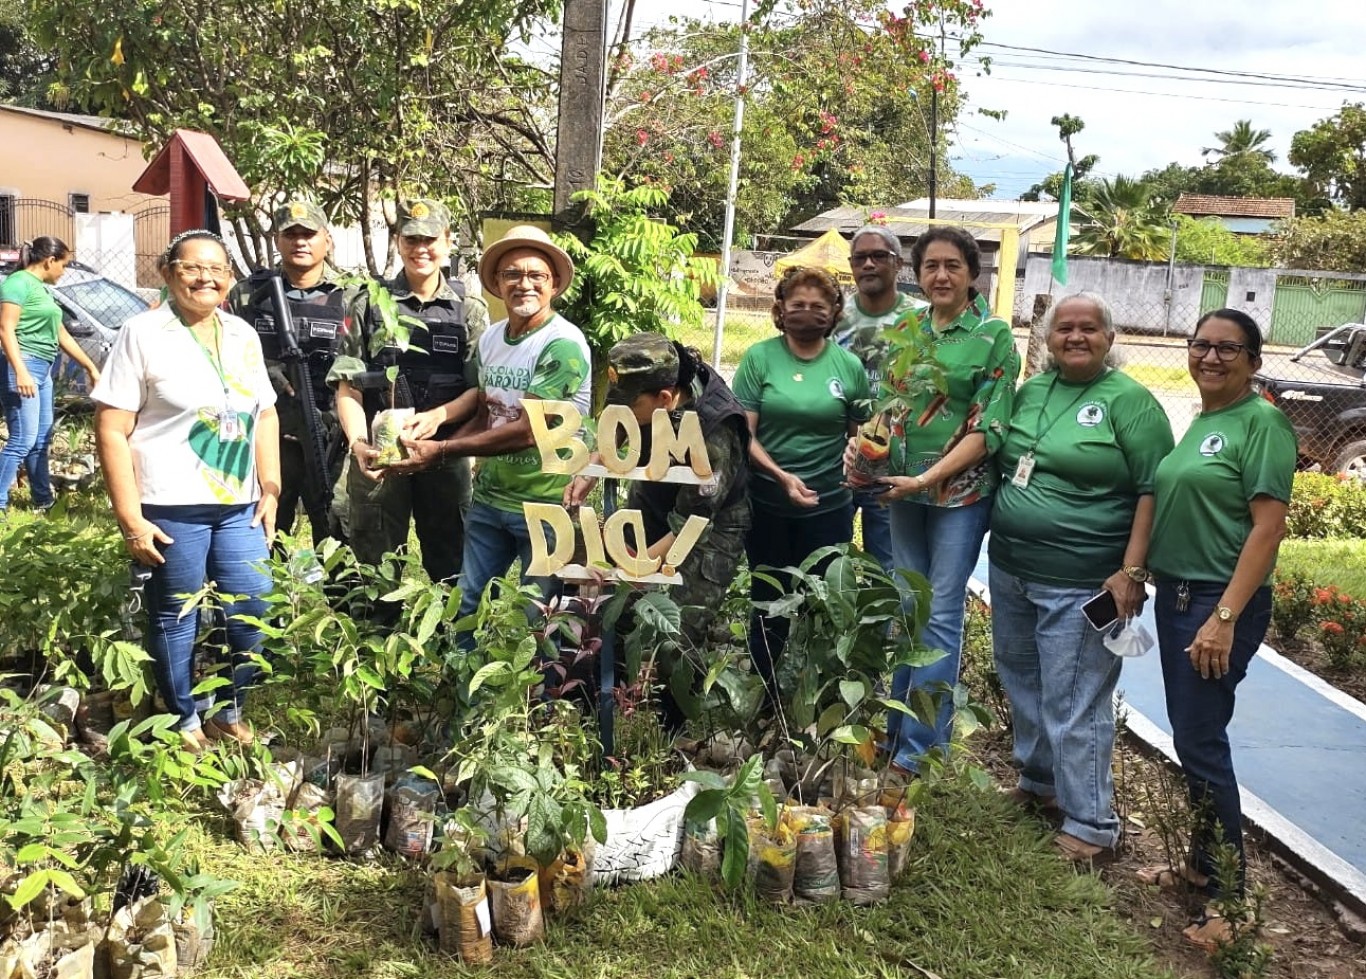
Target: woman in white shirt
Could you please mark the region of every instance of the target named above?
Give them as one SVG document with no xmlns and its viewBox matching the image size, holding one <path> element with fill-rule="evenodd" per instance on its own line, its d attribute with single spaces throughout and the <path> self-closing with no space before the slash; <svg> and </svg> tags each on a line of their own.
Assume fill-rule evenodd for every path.
<svg viewBox="0 0 1366 979">
<path fill-rule="evenodd" d="M 232 272 L 221 238 L 198 229 L 178 235 L 168 247 L 163 274 L 168 287 L 168 303 L 130 319 L 121 330 L 92 396 L 97 405 L 96 427 L 98 450 L 113 508 L 134 563 L 152 569 L 146 588 L 149 617 L 147 643 L 159 691 L 189 748 L 198 752 L 209 744 L 209 735 L 250 743 L 254 735 L 241 719 L 244 689 L 256 678 L 252 657 L 260 650 L 261 632 L 236 617 L 263 615 L 270 579 L 264 568 L 279 495 L 278 423 L 274 395 L 255 330 L 244 321 L 219 309 L 231 286 Z M 232 658 L 229 698 L 193 697 L 193 649 L 199 616 L 182 612 L 185 598 L 211 579 L 221 594 L 242 597 L 224 606 Z"/>
</svg>

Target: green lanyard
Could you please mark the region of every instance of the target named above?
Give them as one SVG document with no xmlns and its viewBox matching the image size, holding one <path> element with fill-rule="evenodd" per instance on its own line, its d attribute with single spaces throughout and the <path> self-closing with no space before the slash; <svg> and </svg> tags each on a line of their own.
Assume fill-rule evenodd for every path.
<svg viewBox="0 0 1366 979">
<path fill-rule="evenodd" d="M 1060 377 L 1060 373 L 1055 373 L 1040 409 L 1038 423 L 1034 439 L 1026 451 L 1024 455 L 1032 457 L 1041 441 L 1057 420 L 1070 411 L 1081 399 L 1094 384 L 1109 372 L 1109 367 L 1104 367 L 1101 372 L 1086 383 L 1067 406 L 1050 419 L 1045 419 L 1044 415 L 1049 405 L 1054 390 Z"/>
<path fill-rule="evenodd" d="M 214 334 L 214 343 L 217 353 L 211 351 L 200 339 L 190 327 L 181 320 L 182 324 L 189 330 L 191 336 L 214 370 L 222 386 L 225 408 L 229 406 L 230 388 L 222 364 L 221 324 L 216 313 L 213 318 Z"/>
</svg>

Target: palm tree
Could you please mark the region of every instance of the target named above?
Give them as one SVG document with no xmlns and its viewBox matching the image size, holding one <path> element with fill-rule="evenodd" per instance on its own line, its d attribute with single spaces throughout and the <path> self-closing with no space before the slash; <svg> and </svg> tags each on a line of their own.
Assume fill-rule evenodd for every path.
<svg viewBox="0 0 1366 979">
<path fill-rule="evenodd" d="M 1272 134 L 1270 130 L 1254 130 L 1251 120 L 1238 120 L 1232 129 L 1215 133 L 1215 137 L 1221 144 L 1217 147 L 1207 147 L 1202 150 L 1202 155 L 1218 154 L 1220 162 L 1243 157 L 1257 158 L 1269 165 L 1275 161 L 1276 155 L 1264 146 L 1271 138 Z"/>
<path fill-rule="evenodd" d="M 1164 208 L 1154 201 L 1145 184 L 1140 181 L 1120 175 L 1112 179 L 1101 179 L 1090 184 L 1074 209 L 1083 217 L 1073 238 L 1073 250 L 1076 254 L 1153 261 L 1164 258 L 1171 237 Z"/>
</svg>

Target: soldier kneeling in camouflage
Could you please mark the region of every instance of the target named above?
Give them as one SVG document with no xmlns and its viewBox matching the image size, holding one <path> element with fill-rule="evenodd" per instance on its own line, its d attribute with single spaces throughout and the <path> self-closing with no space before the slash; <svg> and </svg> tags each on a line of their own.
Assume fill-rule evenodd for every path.
<svg viewBox="0 0 1366 979">
<path fill-rule="evenodd" d="M 695 650 L 706 645 L 717 623 L 717 616 L 744 553 L 744 540 L 751 522 L 748 492 L 750 435 L 745 412 L 723 379 L 696 352 L 655 333 L 641 333 L 621 341 L 608 352 L 609 404 L 628 405 L 641 427 L 644 444 L 641 457 L 649 457 L 650 420 L 658 407 L 675 414 L 691 410 L 699 415 L 709 460 L 717 480 L 710 486 L 632 481 L 626 506 L 642 511 L 650 555 L 664 555 L 689 516 L 697 515 L 711 521 L 707 531 L 678 570 L 684 581 L 670 595 L 682 610 L 684 640 Z M 572 509 L 585 501 L 596 479 L 578 475 L 565 490 L 564 505 Z M 680 727 L 682 718 L 666 684 L 663 707 L 669 724 Z M 670 664 L 661 664 L 665 677 Z"/>
</svg>

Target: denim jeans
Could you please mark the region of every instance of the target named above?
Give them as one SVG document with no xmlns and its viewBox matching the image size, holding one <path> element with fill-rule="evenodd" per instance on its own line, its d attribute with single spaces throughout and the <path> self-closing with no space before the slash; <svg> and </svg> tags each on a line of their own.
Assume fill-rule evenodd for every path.
<svg viewBox="0 0 1366 979">
<path fill-rule="evenodd" d="M 791 585 L 789 576 L 775 570 L 789 566 L 797 566 L 816 550 L 826 546 L 849 543 L 852 538 L 852 507 L 847 504 L 839 509 L 806 516 L 774 511 L 757 505 L 753 508 L 750 528 L 746 538 L 745 549 L 751 571 L 762 568 L 774 569 L 766 573 L 779 580 L 786 591 Z M 778 692 L 774 674 L 788 635 L 789 619 L 764 617 L 756 608 L 751 614 L 748 644 L 751 661 L 756 671 L 764 681 L 771 702 L 777 699 Z M 766 582 L 752 575 L 750 589 L 751 602 L 770 601 L 778 598 L 780 593 Z"/>
<path fill-rule="evenodd" d="M 1019 787 L 1038 796 L 1055 797 L 1064 816 L 1063 831 L 1096 846 L 1115 847 L 1121 828 L 1113 808 L 1112 752 L 1115 730 L 1113 696 L 1123 661 L 1104 646 L 1103 633 L 1093 629 L 1080 610 L 1083 603 L 1095 595 L 1097 588 L 1045 584 L 1027 581 L 992 565 L 989 572 L 994 660 L 1011 707 L 1015 762 L 1020 772 Z"/>
<path fill-rule="evenodd" d="M 471 505 L 465 520 L 465 532 L 462 568 L 459 581 L 461 595 L 458 616 L 463 618 L 476 610 L 487 586 L 494 579 L 507 573 L 514 559 L 521 559 L 523 583 L 531 581 L 538 585 L 545 596 L 552 594 L 553 580 L 544 578 L 529 579 L 525 572 L 531 561 L 530 537 L 525 516 L 520 512 L 505 511 L 487 504 L 475 502 Z M 554 533 L 546 527 L 547 543 L 554 548 Z M 453 499 L 450 504 L 453 509 L 456 503 Z"/>
<path fill-rule="evenodd" d="M 53 362 L 24 353 L 23 360 L 38 389 L 34 397 L 24 397 L 19 394 L 14 370 L 7 360 L 0 356 L 0 376 L 5 383 L 0 393 L 9 437 L 0 453 L 0 510 L 8 508 L 9 496 L 21 465 L 25 466 L 28 474 L 32 503 L 35 508 L 45 508 L 53 503 L 54 497 L 48 466 L 48 455 L 53 429 L 53 395 L 52 374 Z"/>
<path fill-rule="evenodd" d="M 941 507 L 905 500 L 890 503 L 893 566 L 926 575 L 933 591 L 929 618 L 921 638 L 924 646 L 944 651 L 949 655 L 935 663 L 922 668 L 899 667 L 893 678 L 892 697 L 907 703 L 912 690 L 928 688 L 932 694 L 958 682 L 967 581 L 980 556 L 981 546 L 990 522 L 992 499 L 988 498 L 962 507 Z M 894 763 L 909 770 L 917 770 L 918 756 L 950 741 L 953 714 L 951 697 L 944 696 L 933 728 L 896 710 L 889 713 L 888 744 Z"/>
<path fill-rule="evenodd" d="M 890 510 L 880 502 L 882 496 L 863 490 L 855 490 L 853 494 L 853 511 L 860 517 L 862 549 L 879 563 L 883 569 L 890 572 L 893 565 L 892 560 L 890 518 Z"/>
<path fill-rule="evenodd" d="M 179 716 L 178 730 L 191 732 L 201 727 L 200 712 L 209 710 L 224 690 L 231 694 L 212 715 L 226 723 L 240 720 L 246 689 L 254 683 L 258 671 L 251 655 L 261 652 L 261 630 L 236 618 L 240 615 L 263 617 L 271 581 L 263 566 L 268 557 L 264 528 L 250 526 L 256 505 L 204 505 L 143 505 L 143 515 L 174 541 L 160 547 L 166 562 L 154 568 L 145 590 L 149 616 L 148 645 L 158 689 L 169 710 Z M 199 621 L 197 608 L 182 613 L 185 595 L 199 591 L 209 579 L 216 582 L 219 594 L 244 597 L 224 605 L 228 646 L 231 651 L 230 687 L 222 687 L 197 702 L 192 692 L 194 648 Z"/>
<path fill-rule="evenodd" d="M 1235 691 L 1264 637 L 1270 620 L 1272 603 L 1270 586 L 1258 589 L 1236 620 L 1228 673 L 1217 679 L 1204 679 L 1192 665 L 1186 650 L 1214 611 L 1226 587 L 1225 583 L 1189 582 L 1189 604 L 1185 611 L 1177 611 L 1177 581 L 1160 581 L 1157 586 L 1155 612 L 1167 707 L 1175 749 L 1187 781 L 1193 811 L 1199 819 L 1191 844 L 1190 866 L 1210 879 L 1209 891 L 1213 896 L 1231 890 L 1242 894 L 1245 868 L 1240 799 L 1227 730 L 1235 705 Z M 1214 850 L 1222 840 L 1234 845 L 1239 857 L 1239 876 L 1231 888 L 1216 874 Z"/>
</svg>

